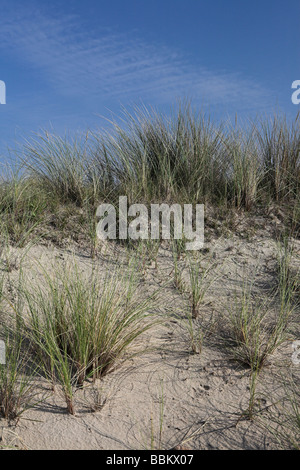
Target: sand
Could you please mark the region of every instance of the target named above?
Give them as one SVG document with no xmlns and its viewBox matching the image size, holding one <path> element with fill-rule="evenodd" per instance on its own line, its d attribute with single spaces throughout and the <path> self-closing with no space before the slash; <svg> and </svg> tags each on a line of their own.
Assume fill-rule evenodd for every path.
<svg viewBox="0 0 300 470">
<path fill-rule="evenodd" d="M 187 330 L 188 299 L 175 288 L 172 281 L 173 261 L 171 251 L 166 248 L 160 249 L 157 269 L 154 263 L 148 264 L 145 274 L 141 274 L 140 296 L 159 289 L 156 308 L 158 313 L 165 316 L 163 322 L 141 336 L 140 341 L 147 350 L 141 355 L 127 359 L 95 384 L 89 383 L 75 394 L 76 416 L 68 415 L 59 386 L 54 393 L 43 377 L 36 380 L 36 390 L 43 401 L 24 413 L 16 424 L 0 420 L 0 444 L 3 448 L 30 449 L 105 449 L 113 450 L 146 449 L 171 449 L 179 445 L 189 449 L 272 449 L 280 447 L 271 430 L 275 427 L 273 416 L 281 416 L 277 404 L 286 394 L 282 378 L 293 376 L 299 379 L 300 366 L 292 363 L 292 340 L 299 338 L 299 324 L 295 320 L 290 340 L 281 345 L 261 372 L 257 390 L 259 413 L 253 420 L 245 419 L 243 412 L 249 404 L 249 369 L 234 361 L 222 342 L 223 323 L 236 293 L 240 292 L 245 278 L 256 280 L 254 288 L 258 298 L 262 298 L 274 283 L 276 264 L 276 243 L 267 230 L 261 229 L 250 237 L 211 237 L 200 255 L 203 263 L 210 263 L 214 266 L 209 276 L 215 281 L 209 287 L 200 310 L 199 324 L 205 332 L 201 354 L 193 354 Z M 89 273 L 95 262 L 103 270 L 117 259 L 127 263 L 120 247 L 115 251 L 112 244 L 102 248 L 93 262 L 83 247 L 66 244 L 64 249 L 40 244 L 21 249 L 10 248 L 10 256 L 16 264 L 9 274 L 11 285 L 16 286 L 21 264 L 24 277 L 34 285 L 41 282 L 43 268 L 50 272 L 56 266 L 75 261 L 82 272 Z M 300 241 L 294 240 L 294 267 L 299 267 Z M 186 269 L 183 279 L 188 282 Z M 93 410 L 97 402 L 99 410 Z"/>
</svg>

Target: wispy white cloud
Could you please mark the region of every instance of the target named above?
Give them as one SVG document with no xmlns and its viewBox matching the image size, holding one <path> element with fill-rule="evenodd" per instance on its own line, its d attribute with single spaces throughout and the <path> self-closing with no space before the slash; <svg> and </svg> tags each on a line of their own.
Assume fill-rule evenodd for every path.
<svg viewBox="0 0 300 470">
<path fill-rule="evenodd" d="M 73 96 L 86 96 L 90 99 L 100 98 L 106 100 L 115 99 L 122 102 L 130 100 L 152 100 L 156 102 L 168 102 L 176 96 L 190 96 L 204 104 L 219 105 L 228 104 L 252 108 L 265 105 L 270 96 L 270 92 L 258 83 L 241 75 L 238 71 L 230 72 L 208 70 L 207 68 L 196 66 L 184 57 L 179 51 L 160 45 L 147 43 L 135 34 L 118 34 L 107 29 L 86 32 L 78 17 L 70 16 L 50 18 L 38 11 L 34 14 L 24 11 L 12 16 L 8 15 L 2 16 L 0 23 L 0 48 L 5 48 L 17 55 L 43 73 L 45 78 L 58 94 Z"/>
</svg>

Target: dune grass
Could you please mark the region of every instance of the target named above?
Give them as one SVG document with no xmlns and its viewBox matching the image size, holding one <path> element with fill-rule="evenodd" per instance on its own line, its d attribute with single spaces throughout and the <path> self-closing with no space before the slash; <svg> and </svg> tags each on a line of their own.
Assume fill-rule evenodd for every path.
<svg viewBox="0 0 300 470">
<path fill-rule="evenodd" d="M 21 317 L 27 318 L 24 325 L 24 332 L 32 346 L 32 351 L 38 359 L 46 375 L 55 387 L 56 382 L 63 386 L 68 411 L 74 415 L 73 390 L 75 386 L 82 386 L 84 381 L 89 378 L 101 378 L 127 354 L 131 346 L 141 334 L 151 327 L 154 321 L 151 305 L 152 298 L 148 296 L 142 299 L 137 297 L 138 284 L 133 267 L 128 268 L 120 267 L 106 272 L 104 276 L 95 272 L 85 279 L 74 265 L 61 272 L 57 269 L 53 277 L 45 273 L 44 283 L 33 290 L 23 282 L 20 290 L 23 298 Z"/>
<path fill-rule="evenodd" d="M 228 350 L 233 359 L 243 366 L 249 368 L 249 400 L 248 407 L 242 415 L 248 419 L 253 419 L 258 411 L 257 386 L 262 369 L 269 365 L 276 350 L 286 341 L 290 338 L 289 333 L 289 329 L 292 311 L 291 300 L 291 289 L 287 283 L 287 278 L 283 277 L 282 270 L 279 274 L 280 283 L 278 291 L 279 295 L 279 301 L 276 306 L 276 296 L 270 292 L 265 298 L 257 299 L 254 292 L 254 284 L 252 280 L 244 280 L 241 294 L 235 296 L 235 300 L 228 309 L 227 324 L 227 332 Z M 283 263 L 281 267 L 283 270 Z"/>
<path fill-rule="evenodd" d="M 260 371 L 268 361 L 270 357 L 279 346 L 287 337 L 287 330 L 288 318 L 282 310 L 272 311 L 272 305 L 274 301 L 272 296 L 265 299 L 255 300 L 252 283 L 244 283 L 241 296 L 236 296 L 234 303 L 228 310 L 228 317 L 230 336 L 232 343 L 232 352 L 236 360 L 253 370 Z"/>
<path fill-rule="evenodd" d="M 284 115 L 252 122 L 245 126 L 227 123 L 215 124 L 204 114 L 195 112 L 188 103 L 182 103 L 169 114 L 163 114 L 145 107 L 135 108 L 131 112 L 124 110 L 122 119 L 114 121 L 107 132 L 86 133 L 83 137 L 57 136 L 46 132 L 23 145 L 14 170 L 5 174 L 0 182 L 0 212 L 1 246 L 23 247 L 35 237 L 48 240 L 59 233 L 80 243 L 81 237 L 88 242 L 89 256 L 97 258 L 98 242 L 96 235 L 96 208 L 102 202 L 117 204 L 118 196 L 126 195 L 129 203 L 203 203 L 224 213 L 232 209 L 240 213 L 266 213 L 274 207 L 285 208 L 285 220 L 292 235 L 297 237 L 300 217 L 300 117 L 289 123 Z M 7 363 L 0 366 L 0 412 L 7 419 L 16 419 L 32 402 L 32 377 L 29 366 L 34 357 L 38 369 L 51 381 L 53 388 L 58 384 L 62 388 L 68 413 L 76 414 L 74 391 L 89 379 L 101 378 L 125 358 L 136 352 L 137 341 L 154 323 L 152 296 L 138 297 L 143 285 L 137 277 L 139 264 L 145 281 L 148 264 L 153 262 L 157 272 L 160 241 L 149 240 L 133 243 L 139 261 L 100 274 L 96 271 L 85 278 L 74 265 L 64 271 L 56 270 L 52 276 L 46 273 L 40 285 L 32 287 L 21 279 L 18 289 L 19 299 L 13 307 L 19 321 L 17 334 L 6 335 Z M 287 329 L 299 291 L 299 275 L 293 276 L 290 264 L 292 253 L 285 239 L 278 252 L 276 292 L 264 302 L 254 302 L 251 287 L 245 285 L 242 293 L 231 306 L 227 321 L 232 356 L 250 370 L 250 395 L 247 416 L 252 418 L 255 414 L 257 381 L 261 371 L 286 337 Z M 201 312 L 201 304 L 210 284 L 207 280 L 213 266 L 210 259 L 207 267 L 187 256 L 184 239 L 171 241 L 174 266 L 173 283 L 181 294 L 188 288 L 190 310 L 186 324 L 192 353 L 201 353 L 203 345 L 203 328 L 195 321 Z M 180 262 L 187 259 L 189 285 L 184 284 Z M 24 353 L 24 344 L 29 345 L 30 357 Z M 273 311 L 276 294 L 280 306 Z"/>
<path fill-rule="evenodd" d="M 39 400 L 37 398 L 36 384 L 34 380 L 38 374 L 38 367 L 32 365 L 30 356 L 27 351 L 25 342 L 21 335 L 16 331 L 5 328 L 4 333 L 2 330 L 2 337 L 5 344 L 5 349 L 6 355 L 5 360 L 5 364 L 0 364 L 0 415 L 5 419 L 9 421 L 18 420 L 23 413 L 30 408 L 36 405 Z"/>
<path fill-rule="evenodd" d="M 144 203 L 148 205 L 154 202 L 204 204 L 218 208 L 242 210 L 247 212 L 264 210 L 266 214 L 270 205 L 285 205 L 286 222 L 296 233 L 299 228 L 300 136 L 300 125 L 299 116 L 290 123 L 285 116 L 275 115 L 273 119 L 258 119 L 247 124 L 224 122 L 217 124 L 202 112 L 196 112 L 188 102 L 182 102 L 167 115 L 145 107 L 136 107 L 130 112 L 124 108 L 122 117 L 111 122 L 107 131 L 96 131 L 74 136 L 58 136 L 46 131 L 23 144 L 17 153 L 13 170 L 7 171 L 0 184 L 0 198 L 1 230 L 7 232 L 12 243 L 24 245 L 29 237 L 38 233 L 43 236 L 53 228 L 60 229 L 66 223 L 59 215 L 63 208 L 77 217 L 79 230 L 81 225 L 93 227 L 91 221 L 99 204 L 105 202 L 116 204 L 120 195 L 126 195 L 129 203 Z M 90 233 L 85 235 L 90 238 L 92 254 L 95 252 L 95 241 Z"/>
</svg>

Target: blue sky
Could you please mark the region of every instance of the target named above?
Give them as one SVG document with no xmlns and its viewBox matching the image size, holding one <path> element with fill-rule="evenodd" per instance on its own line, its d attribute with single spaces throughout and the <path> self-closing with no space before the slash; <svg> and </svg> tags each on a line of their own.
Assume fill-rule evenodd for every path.
<svg viewBox="0 0 300 470">
<path fill-rule="evenodd" d="M 55 0 L 51 2 L 44 0 L 0 0 L 0 79 L 6 83 L 7 105 L 0 105 L 0 153 L 5 161 L 8 147 L 15 147 L 15 143 L 30 137 L 41 129 L 52 129 L 59 134 L 106 126 L 106 121 L 101 116 L 110 118 L 112 112 L 119 115 L 122 105 L 127 107 L 141 102 L 168 111 L 178 98 L 189 98 L 195 106 L 203 109 L 218 119 L 237 114 L 244 118 L 281 111 L 293 118 L 300 109 L 291 102 L 291 83 L 300 78 L 300 0 L 294 0 L 125 0 Z"/>
</svg>

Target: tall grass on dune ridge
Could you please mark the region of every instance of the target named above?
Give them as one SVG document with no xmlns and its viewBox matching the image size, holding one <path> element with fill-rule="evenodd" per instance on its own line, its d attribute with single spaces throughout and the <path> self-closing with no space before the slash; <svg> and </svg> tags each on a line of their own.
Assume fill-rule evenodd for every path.
<svg viewBox="0 0 300 470">
<path fill-rule="evenodd" d="M 111 172 L 121 192 L 128 195 L 131 201 L 142 199 L 148 202 L 155 199 L 162 200 L 180 200 L 184 199 L 194 202 L 203 198 L 214 199 L 225 185 L 222 152 L 221 128 L 216 130 L 210 120 L 203 115 L 197 115 L 186 105 L 170 117 L 145 108 L 135 108 L 132 114 L 125 110 L 124 115 L 123 126 L 113 122 L 113 130 L 101 141 L 106 161 L 111 166 Z M 103 163 L 103 159 L 99 154 L 97 161 Z"/>
<path fill-rule="evenodd" d="M 143 107 L 135 107 L 132 112 L 124 110 L 122 121 L 110 121 L 111 128 L 106 131 L 88 132 L 84 135 L 60 137 L 46 132 L 25 143 L 18 157 L 19 169 L 0 183 L 0 210 L 3 224 L 10 234 L 13 242 L 24 242 L 37 225 L 45 221 L 44 215 L 58 213 L 59 206 L 74 206 L 74 212 L 82 209 L 85 214 L 95 213 L 97 205 L 105 201 L 117 205 L 118 196 L 126 195 L 130 204 L 135 202 L 149 204 L 154 202 L 177 203 L 202 203 L 214 206 L 250 211 L 260 208 L 266 208 L 271 204 L 284 205 L 294 231 L 298 230 L 300 205 L 299 187 L 300 181 L 300 117 L 289 123 L 285 116 L 276 116 L 271 120 L 266 118 L 243 125 L 226 122 L 216 125 L 205 113 L 196 113 L 188 103 L 182 103 L 168 115 Z"/>
<path fill-rule="evenodd" d="M 145 108 L 135 108 L 131 114 L 126 110 L 121 124 L 112 121 L 112 131 L 103 136 L 95 135 L 101 144 L 95 165 L 101 164 L 101 168 L 105 167 L 119 194 L 127 194 L 131 202 L 144 200 L 149 203 L 154 200 L 173 201 L 196 203 L 228 204 L 238 208 L 249 210 L 258 204 L 285 201 L 293 202 L 299 193 L 300 169 L 300 121 L 298 115 L 294 121 L 290 122 L 283 116 L 275 116 L 273 120 L 263 119 L 239 125 L 226 122 L 216 125 L 203 113 L 196 113 L 189 104 L 182 104 L 169 116 Z"/>
<path fill-rule="evenodd" d="M 239 128 L 231 127 L 225 138 L 224 143 L 226 159 L 228 161 L 227 176 L 227 199 L 232 202 L 233 206 L 239 209 L 242 208 L 249 210 L 256 204 L 259 198 L 259 194 L 260 184 L 263 177 L 258 149 L 254 134 L 254 127 L 252 123 L 247 129 L 242 130 Z"/>
<path fill-rule="evenodd" d="M 78 205 L 82 205 L 89 198 L 93 199 L 98 192 L 98 186 L 99 182 L 95 179 L 91 165 L 92 143 L 88 133 L 83 137 L 76 136 L 72 137 L 60 137 L 46 132 L 37 136 L 34 140 L 26 142 L 23 148 L 21 158 L 22 162 L 31 176 L 33 176 L 41 187 L 47 190 L 48 193 L 59 197 L 62 202 L 73 202 Z"/>
<path fill-rule="evenodd" d="M 44 212 L 49 203 L 45 193 L 37 190 L 37 180 L 32 177 L 26 177 L 21 168 L 13 170 L 7 167 L 2 175 L 2 179 L 0 183 L 0 218 L 1 240 L 6 239 L 21 247 L 25 245 L 35 228 L 43 223 L 44 219 Z"/>
<path fill-rule="evenodd" d="M 278 201 L 288 197 L 291 199 L 299 195 L 300 181 L 300 115 L 299 113 L 293 122 L 288 122 L 285 116 L 274 116 L 273 120 L 270 119 L 262 121 L 257 129 L 256 136 L 258 142 L 261 157 L 264 180 L 263 182 L 269 192 L 270 197 Z"/>
<path fill-rule="evenodd" d="M 121 124 L 111 121 L 111 131 L 88 134 L 83 138 L 61 138 L 47 133 L 24 146 L 24 153 L 29 171 L 52 190 L 80 204 L 90 193 L 112 197 L 112 189 L 119 194 L 127 194 L 131 201 L 144 199 L 148 202 L 154 199 L 165 200 L 184 198 L 193 202 L 200 201 L 219 202 L 229 198 L 235 205 L 247 208 L 256 203 L 262 190 L 278 201 L 288 197 L 294 197 L 299 190 L 300 123 L 298 117 L 292 123 L 288 123 L 285 117 L 275 116 L 273 121 L 265 120 L 242 127 L 232 126 L 228 123 L 213 124 L 209 117 L 202 113 L 197 113 L 187 104 L 182 104 L 169 116 L 144 107 L 134 108 L 132 113 L 124 109 Z"/>
</svg>

